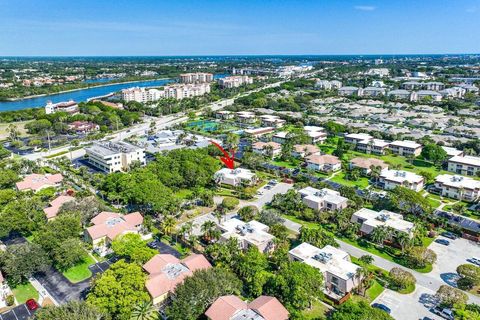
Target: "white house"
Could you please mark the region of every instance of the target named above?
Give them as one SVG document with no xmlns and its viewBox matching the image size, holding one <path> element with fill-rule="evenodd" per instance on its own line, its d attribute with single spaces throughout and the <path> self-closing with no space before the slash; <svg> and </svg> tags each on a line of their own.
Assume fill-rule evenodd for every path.
<svg viewBox="0 0 480 320">
<path fill-rule="evenodd" d="M 341 196 L 339 192 L 326 188 L 320 190 L 312 187 L 307 187 L 299 190 L 303 203 L 310 208 L 318 211 L 325 210 L 340 210 L 345 209 L 348 205 L 348 199 Z"/>
<path fill-rule="evenodd" d="M 398 232 L 402 232 L 408 234 L 409 236 L 413 236 L 414 224 L 411 222 L 404 220 L 402 215 L 400 214 L 385 210 L 381 210 L 380 212 L 365 208 L 362 208 L 353 214 L 351 218 L 351 222 L 361 224 L 360 231 L 363 234 L 368 234 L 372 233 L 374 229 L 380 226 L 388 227 L 392 228 Z"/>
<path fill-rule="evenodd" d="M 219 225 L 220 230 L 224 233 L 221 236 L 220 241 L 225 241 L 231 238 L 236 238 L 238 241 L 241 249 L 245 250 L 252 246 L 254 246 L 258 248 L 260 252 L 266 253 L 274 250 L 274 236 L 268 233 L 269 227 L 257 221 L 253 220 L 247 223 L 236 218 L 232 218 Z"/>
<path fill-rule="evenodd" d="M 341 169 L 341 162 L 338 158 L 338 157 L 326 154 L 327 155 L 311 155 L 306 158 L 307 168 L 313 170 L 327 172 L 333 171 L 337 171 Z"/>
<path fill-rule="evenodd" d="M 308 144 L 307 145 L 303 144 L 304 145 L 294 145 L 293 147 L 292 156 L 299 158 L 303 158 L 307 156 L 307 157 L 311 155 L 320 155 L 320 150 L 316 145 Z"/>
<path fill-rule="evenodd" d="M 403 156 L 412 156 L 414 157 L 419 156 L 422 150 L 422 145 L 410 140 L 397 140 L 390 143 L 389 144 L 389 148 L 392 152 L 393 153 Z"/>
<path fill-rule="evenodd" d="M 250 185 L 255 184 L 257 180 L 257 176 L 253 172 L 248 169 L 240 168 L 232 169 L 226 168 L 222 168 L 214 174 L 215 181 L 219 184 L 225 184 L 230 185 L 235 187 L 243 184 Z"/>
<path fill-rule="evenodd" d="M 324 277 L 325 286 L 323 290 L 326 295 L 338 301 L 348 294 L 359 284 L 360 278 L 357 277 L 357 271 L 360 267 L 350 261 L 350 257 L 348 253 L 329 245 L 321 249 L 305 242 L 289 251 L 289 258 L 294 261 L 300 261 L 320 270 Z"/>
<path fill-rule="evenodd" d="M 459 174 L 470 176 L 476 175 L 480 168 L 480 157 L 470 156 L 454 156 L 448 160 L 448 171 L 453 172 Z"/>
<path fill-rule="evenodd" d="M 398 186 L 404 187 L 418 192 L 423 189 L 424 185 L 424 179 L 423 177 L 412 172 L 407 171 L 395 170 L 391 170 L 386 168 L 381 171 L 379 179 L 379 185 L 385 189 L 389 190 L 393 189 Z"/>
<path fill-rule="evenodd" d="M 451 198 L 459 200 L 463 200 L 471 202 L 479 199 L 480 195 L 480 181 L 467 177 L 457 175 L 441 174 L 436 177 L 435 182 L 435 188 L 439 191 L 442 196 Z"/>
<path fill-rule="evenodd" d="M 252 144 L 252 151 L 255 153 L 260 154 L 266 156 L 274 157 L 279 155 L 281 152 L 282 148 L 280 144 L 272 141 L 273 142 L 260 142 L 260 141 Z"/>
</svg>

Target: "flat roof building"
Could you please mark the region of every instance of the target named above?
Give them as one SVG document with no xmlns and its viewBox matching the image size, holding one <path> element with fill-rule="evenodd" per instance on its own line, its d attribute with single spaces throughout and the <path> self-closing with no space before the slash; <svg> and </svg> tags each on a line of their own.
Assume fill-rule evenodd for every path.
<svg viewBox="0 0 480 320">
<path fill-rule="evenodd" d="M 423 177 L 412 172 L 399 170 L 391 170 L 386 168 L 381 171 L 379 182 L 380 186 L 387 190 L 391 190 L 398 186 L 404 187 L 418 192 L 423 189 L 424 185 L 424 179 Z"/>
<path fill-rule="evenodd" d="M 388 227 L 392 228 L 396 231 L 405 233 L 409 235 L 409 236 L 413 236 L 414 224 L 411 222 L 404 220 L 402 215 L 397 213 L 392 212 L 387 210 L 382 210 L 379 212 L 366 208 L 362 208 L 356 212 L 352 215 L 351 222 L 357 223 L 361 224 L 360 231 L 364 234 L 368 234 L 372 233 L 374 229 L 380 226 Z"/>
<path fill-rule="evenodd" d="M 227 240 L 230 238 L 236 238 L 238 241 L 241 249 L 245 250 L 252 246 L 257 247 L 260 252 L 270 252 L 274 250 L 274 236 L 268 233 L 269 227 L 257 221 L 253 220 L 247 223 L 236 218 L 232 218 L 219 225 L 219 227 L 223 233 L 221 237 L 221 241 Z"/>
<path fill-rule="evenodd" d="M 242 168 L 228 169 L 230 168 L 222 168 L 214 174 L 215 181 L 219 184 L 225 184 L 233 186 L 238 186 L 243 184 L 250 185 L 255 184 L 257 180 L 257 176 L 251 170 Z"/>
<path fill-rule="evenodd" d="M 340 193 L 336 191 L 326 188 L 320 189 L 322 190 L 311 187 L 306 187 L 298 191 L 302 198 L 303 203 L 310 208 L 318 211 L 325 210 L 340 210 L 345 209 L 348 205 L 348 199 L 340 195 Z"/>
<path fill-rule="evenodd" d="M 90 147 L 86 147 L 86 157 L 89 163 L 102 171 L 109 173 L 120 171 L 128 171 L 133 162 L 137 161 L 142 165 L 146 164 L 144 149 L 122 141 L 115 142 L 111 141 L 100 141 L 95 143 Z"/>
</svg>

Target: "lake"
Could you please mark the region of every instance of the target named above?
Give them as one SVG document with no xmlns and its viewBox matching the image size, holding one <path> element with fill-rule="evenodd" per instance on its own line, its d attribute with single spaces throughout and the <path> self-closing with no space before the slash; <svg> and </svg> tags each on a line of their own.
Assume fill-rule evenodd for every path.
<svg viewBox="0 0 480 320">
<path fill-rule="evenodd" d="M 134 87 L 155 87 L 162 86 L 174 80 L 172 79 L 160 79 L 158 80 L 153 80 L 125 83 L 121 83 L 89 88 L 81 89 L 73 91 L 30 98 L 14 101 L 0 101 L 0 112 L 5 111 L 11 111 L 32 108 L 44 107 L 47 103 L 47 101 L 51 101 L 54 103 L 65 101 L 73 100 L 77 102 L 87 101 L 87 99 L 106 95 L 113 92 L 117 92 L 123 89 Z M 214 77 L 216 79 L 225 77 L 228 74 L 215 74 Z"/>
</svg>

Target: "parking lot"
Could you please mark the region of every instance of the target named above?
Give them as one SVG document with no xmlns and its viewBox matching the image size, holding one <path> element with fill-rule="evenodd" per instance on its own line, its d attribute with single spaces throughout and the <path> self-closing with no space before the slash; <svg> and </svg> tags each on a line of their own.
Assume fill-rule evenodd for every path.
<svg viewBox="0 0 480 320">
<path fill-rule="evenodd" d="M 25 304 L 22 304 L 2 314 L 0 314 L 0 320 L 28 320 L 35 312 L 36 311 L 31 311 L 27 308 Z"/>
</svg>

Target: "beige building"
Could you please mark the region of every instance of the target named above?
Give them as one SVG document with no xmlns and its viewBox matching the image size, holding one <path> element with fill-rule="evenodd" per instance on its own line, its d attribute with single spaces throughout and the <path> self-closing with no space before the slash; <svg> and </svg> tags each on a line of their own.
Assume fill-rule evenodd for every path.
<svg viewBox="0 0 480 320">
<path fill-rule="evenodd" d="M 111 141 L 100 141 L 95 143 L 90 147 L 86 148 L 86 157 L 89 163 L 101 170 L 108 173 L 122 171 L 128 171 L 133 162 L 138 162 L 142 165 L 146 164 L 144 149 L 122 141 L 115 142 Z"/>
<path fill-rule="evenodd" d="M 180 82 L 183 83 L 187 84 L 194 83 L 205 83 L 212 82 L 213 80 L 213 74 L 209 73 L 206 73 L 198 72 L 196 73 L 188 73 L 180 74 Z"/>
<path fill-rule="evenodd" d="M 292 156 L 295 157 L 300 158 L 304 158 L 313 155 L 320 155 L 320 150 L 316 145 L 308 144 L 306 144 L 301 145 L 294 145 L 293 147 Z"/>
<path fill-rule="evenodd" d="M 285 320 L 289 319 L 289 313 L 286 309 L 275 297 L 267 296 L 261 296 L 248 303 L 233 295 L 219 297 L 209 308 L 205 313 L 205 316 L 210 320 Z"/>
<path fill-rule="evenodd" d="M 416 157 L 420 155 L 422 150 L 422 145 L 410 140 L 396 140 L 398 141 L 394 141 L 389 144 L 389 148 L 392 152 L 392 153 L 407 157 L 411 156 Z"/>
<path fill-rule="evenodd" d="M 463 175 L 472 176 L 477 175 L 477 173 L 480 169 L 480 157 L 470 156 L 454 156 L 448 160 L 448 171 Z"/>
<path fill-rule="evenodd" d="M 281 145 L 275 142 L 256 142 L 252 144 L 252 151 L 255 153 L 260 154 L 265 156 L 274 157 L 280 155 L 282 149 Z"/>
<path fill-rule="evenodd" d="M 340 170 L 341 168 L 341 162 L 338 158 L 338 157 L 330 155 L 311 155 L 306 158 L 307 168 L 312 170 L 325 172 L 336 171 Z"/>
<path fill-rule="evenodd" d="M 341 196 L 339 192 L 326 188 L 320 190 L 312 187 L 307 187 L 299 190 L 303 203 L 308 207 L 317 211 L 328 210 L 332 211 L 345 209 L 348 205 L 348 199 Z"/>
<path fill-rule="evenodd" d="M 363 175 L 370 175 L 372 166 L 375 167 L 380 167 L 382 171 L 383 169 L 388 168 L 388 164 L 387 164 L 383 161 L 379 159 L 374 158 L 370 158 L 356 157 L 351 160 L 349 165 L 351 169 L 356 168 L 360 169 Z"/>
<path fill-rule="evenodd" d="M 414 224 L 411 222 L 404 220 L 402 215 L 397 213 L 392 212 L 387 210 L 382 210 L 379 212 L 366 208 L 362 208 L 356 212 L 352 215 L 351 222 L 361 224 L 360 232 L 367 235 L 373 232 L 374 229 L 380 226 L 389 227 L 393 229 L 398 232 L 402 232 L 407 234 L 411 237 L 413 236 Z"/>
<path fill-rule="evenodd" d="M 253 79 L 248 76 L 228 76 L 230 77 L 225 77 L 218 80 L 220 86 L 224 88 L 235 88 L 244 85 L 251 84 L 253 83 Z"/>
</svg>

